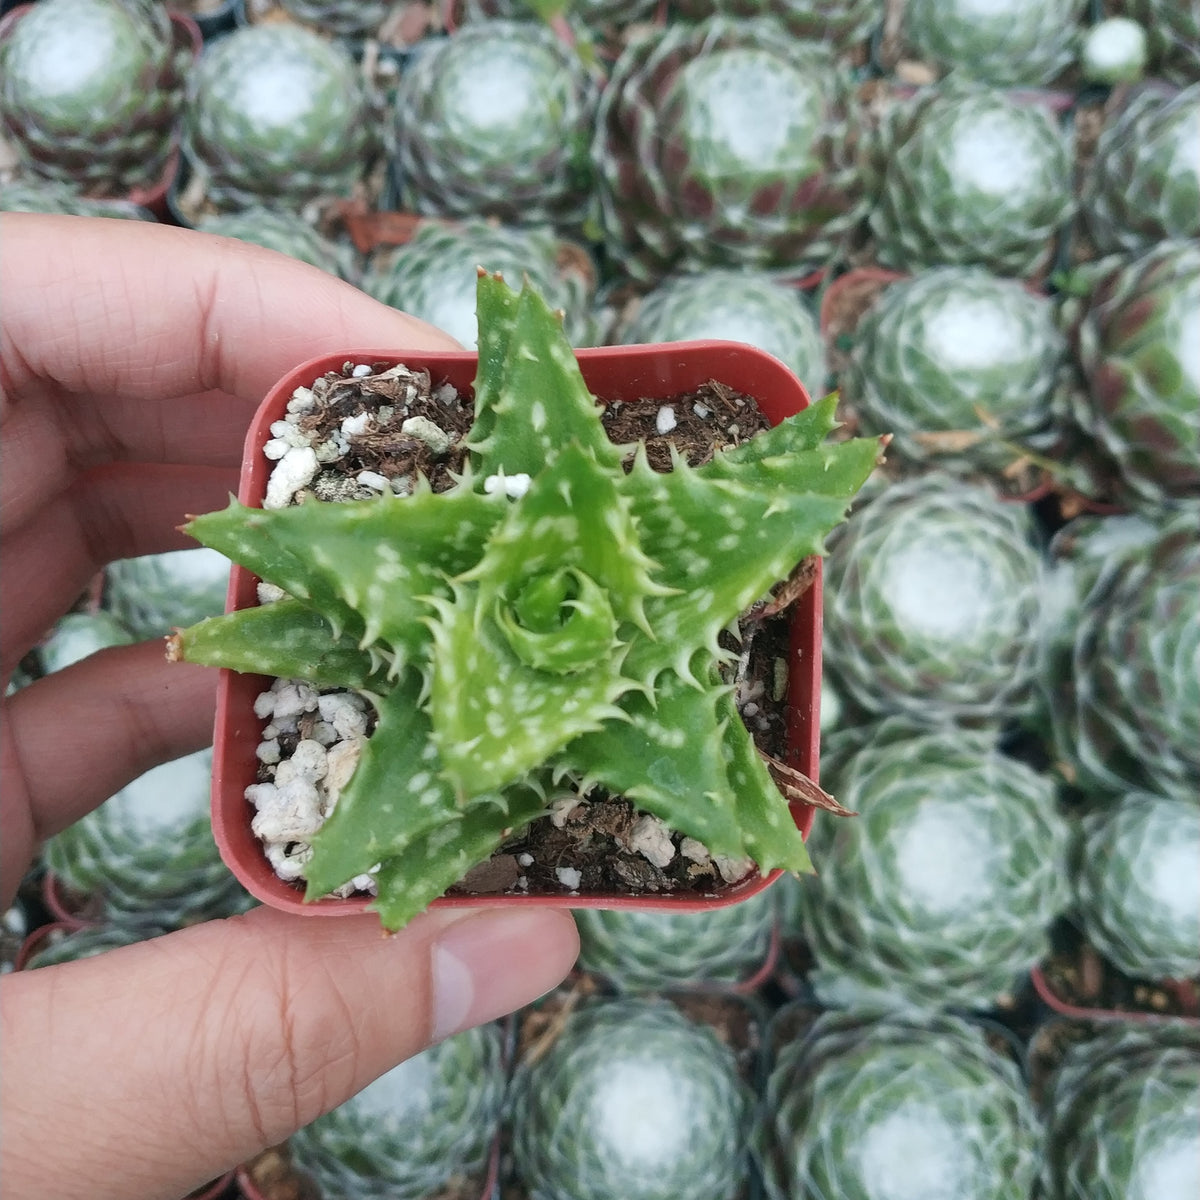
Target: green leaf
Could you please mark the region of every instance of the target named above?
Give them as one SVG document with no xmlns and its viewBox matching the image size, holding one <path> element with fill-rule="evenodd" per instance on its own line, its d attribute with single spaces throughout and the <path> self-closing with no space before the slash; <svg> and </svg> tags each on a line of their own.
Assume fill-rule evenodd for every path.
<svg viewBox="0 0 1200 1200">
<path fill-rule="evenodd" d="M 203 620 L 172 638 L 179 660 L 205 665 L 229 668 L 241 672 L 306 680 L 318 687 L 346 687 L 378 694 L 387 691 L 386 664 L 378 653 L 360 649 L 356 640 L 345 635 L 337 639 L 327 619 L 297 600 L 285 600 Z"/>
<path fill-rule="evenodd" d="M 489 858 L 511 834 L 522 828 L 544 811 L 545 801 L 541 792 L 534 788 L 515 786 L 506 792 L 507 806 L 503 811 L 493 806 L 473 805 L 456 820 L 421 834 L 401 853 L 384 861 L 376 875 L 378 894 L 370 907 L 379 912 L 384 928 L 398 930 L 465 876 L 472 866 Z"/>
<path fill-rule="evenodd" d="M 493 277 L 481 276 L 479 288 L 480 334 L 480 364 L 476 384 L 476 419 L 466 442 L 474 454 L 475 475 L 482 478 L 499 473 L 536 475 L 564 447 L 576 442 L 605 468 L 618 468 L 621 455 L 604 434 L 598 405 L 586 385 L 572 349 L 563 332 L 560 319 L 528 285 L 523 288 L 512 312 L 511 301 L 495 295 L 504 285 Z M 483 341 L 484 315 L 496 317 L 498 328 L 488 333 L 486 350 Z"/>
</svg>

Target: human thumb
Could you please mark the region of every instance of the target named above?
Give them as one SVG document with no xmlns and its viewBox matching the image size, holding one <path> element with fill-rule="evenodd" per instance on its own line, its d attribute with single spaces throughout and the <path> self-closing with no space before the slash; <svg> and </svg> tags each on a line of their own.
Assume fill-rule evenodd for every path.
<svg viewBox="0 0 1200 1200">
<path fill-rule="evenodd" d="M 1 1156 L 5 1200 L 52 1196 L 60 1200 L 175 1200 L 337 1106 L 385 1071 L 447 1035 L 513 1011 L 553 987 L 568 971 L 579 948 L 573 921 L 565 912 L 545 909 L 434 909 L 396 935 L 383 935 L 377 917 L 305 918 L 260 908 L 238 917 L 209 923 L 79 961 L 8 975 L 0 983 L 3 1054 L 2 1101 L 6 1121 Z"/>
</svg>

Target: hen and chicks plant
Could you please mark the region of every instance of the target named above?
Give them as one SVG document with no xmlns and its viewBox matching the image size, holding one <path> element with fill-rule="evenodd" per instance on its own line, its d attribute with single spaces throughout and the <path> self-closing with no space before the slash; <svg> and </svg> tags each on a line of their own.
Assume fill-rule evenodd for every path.
<svg viewBox="0 0 1200 1200">
<path fill-rule="evenodd" d="M 466 467 L 448 491 L 435 493 L 423 479 L 410 496 L 259 510 L 238 503 L 190 522 L 188 532 L 288 593 L 284 600 L 203 622 L 172 639 L 175 658 L 360 691 L 370 696 L 379 720 L 314 844 L 307 866 L 307 897 L 315 900 L 367 872 L 377 883 L 375 906 L 387 927 L 397 929 L 536 816 L 556 793 L 603 787 L 704 844 L 712 854 L 752 860 L 761 871 L 811 869 L 788 805 L 742 722 L 719 666 L 731 656 L 718 637 L 806 556 L 815 555 L 878 459 L 877 440 L 822 444 L 835 423 L 831 397 L 693 469 L 676 454 L 671 472 L 652 471 L 643 448 L 612 445 L 558 318 L 528 286 L 517 296 L 497 277 L 481 275 L 478 289 L 479 359 Z"/>
</svg>

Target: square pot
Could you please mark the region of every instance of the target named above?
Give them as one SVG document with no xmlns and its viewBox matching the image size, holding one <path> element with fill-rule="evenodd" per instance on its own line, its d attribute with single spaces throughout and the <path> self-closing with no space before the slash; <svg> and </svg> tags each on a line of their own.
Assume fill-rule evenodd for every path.
<svg viewBox="0 0 1200 1200">
<path fill-rule="evenodd" d="M 774 357 L 741 343 L 709 341 L 585 349 L 576 353 L 588 388 L 602 401 L 645 402 L 656 405 L 714 380 L 754 398 L 772 425 L 807 407 L 810 399 L 796 376 Z M 354 915 L 367 910 L 371 897 L 327 898 L 306 904 L 301 888 L 277 878 L 250 827 L 254 809 L 244 791 L 258 779 L 256 751 L 263 723 L 254 712 L 255 697 L 269 686 L 268 678 L 222 669 L 218 692 L 213 772 L 212 815 L 214 836 L 224 860 L 250 894 L 273 908 L 310 915 Z M 470 395 L 478 361 L 475 352 L 400 352 L 394 350 L 350 350 L 313 359 L 288 372 L 270 391 L 254 416 L 244 448 L 238 499 L 246 505 L 260 508 L 272 465 L 262 452 L 273 422 L 282 418 L 294 390 L 349 362 L 427 370 L 435 385 L 446 380 L 462 394 Z M 796 605 L 791 626 L 786 763 L 815 781 L 817 775 L 821 668 L 821 579 L 818 560 L 816 579 Z M 566 895 L 454 895 L 434 901 L 437 906 L 532 905 L 563 907 L 631 907 L 694 911 L 737 902 L 761 891 L 781 873 L 776 871 L 764 877 L 755 875 L 716 894 L 627 895 L 582 893 Z M 256 577 L 236 564 L 232 567 L 226 611 L 257 606 Z M 806 837 L 814 814 L 810 805 L 792 804 L 792 816 Z"/>
</svg>

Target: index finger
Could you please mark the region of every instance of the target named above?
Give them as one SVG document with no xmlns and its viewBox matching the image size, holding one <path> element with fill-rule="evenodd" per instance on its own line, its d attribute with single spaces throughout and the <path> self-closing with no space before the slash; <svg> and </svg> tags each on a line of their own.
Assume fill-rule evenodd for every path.
<svg viewBox="0 0 1200 1200">
<path fill-rule="evenodd" d="M 153 400 L 215 390 L 256 401 L 283 373 L 305 359 L 342 348 L 376 345 L 410 349 L 460 349 L 458 342 L 426 323 L 392 309 L 317 269 L 254 246 L 196 232 L 132 222 L 7 213 L 2 219 L 3 254 L 0 258 L 0 292 L 5 298 L 4 326 L 0 334 L 0 379 L 10 398 L 20 398 L 32 385 L 47 385 L 69 393 Z"/>
</svg>

